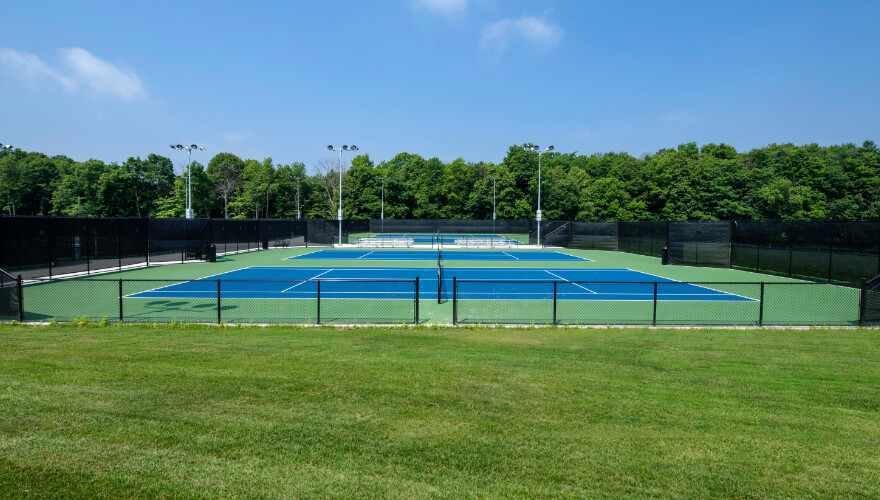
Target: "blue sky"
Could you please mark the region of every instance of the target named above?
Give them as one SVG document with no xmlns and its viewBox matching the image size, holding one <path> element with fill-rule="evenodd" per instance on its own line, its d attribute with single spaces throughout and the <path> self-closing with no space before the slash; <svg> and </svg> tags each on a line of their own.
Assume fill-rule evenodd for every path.
<svg viewBox="0 0 880 500">
<path fill-rule="evenodd" d="M 630 2 L 587 0 L 416 0 L 297 2 L 113 2 L 8 2 L 0 20 L 0 142 L 35 151 L 111 161 L 157 152 L 182 161 L 167 145 L 196 143 L 209 149 L 193 158 L 205 163 L 216 152 L 228 151 L 250 159 L 271 156 L 276 163 L 305 162 L 310 168 L 319 160 L 335 158 L 325 145 L 354 144 L 378 162 L 404 151 L 444 160 L 501 161 L 510 145 L 527 141 L 581 153 L 624 151 L 637 155 L 686 142 L 726 142 L 741 150 L 782 142 L 833 144 L 880 139 L 880 71 L 876 25 L 880 2 L 695 2 Z"/>
</svg>

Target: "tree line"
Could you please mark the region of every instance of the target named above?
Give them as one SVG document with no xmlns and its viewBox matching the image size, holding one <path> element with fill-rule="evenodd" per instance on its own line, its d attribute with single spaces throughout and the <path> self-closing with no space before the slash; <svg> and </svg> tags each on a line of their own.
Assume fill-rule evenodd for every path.
<svg viewBox="0 0 880 500">
<path fill-rule="evenodd" d="M 686 144 L 637 157 L 625 153 L 585 154 L 546 152 L 541 159 L 541 201 L 544 219 L 592 221 L 770 219 L 859 219 L 880 217 L 880 152 L 872 140 L 857 146 L 851 143 L 833 146 L 774 144 L 742 153 L 725 144 Z M 354 157 L 342 177 L 344 218 L 380 218 L 383 182 L 385 218 L 491 219 L 493 211 L 493 187 L 498 219 L 534 219 L 538 194 L 538 154 L 513 144 L 501 163 L 468 162 L 461 158 L 448 162 L 404 152 L 376 164 L 366 153 Z M 5 215 L 184 217 L 187 177 L 175 173 L 173 162 L 166 156 L 131 157 L 121 164 L 92 159 L 80 162 L 68 158 L 18 150 L 0 150 L 0 208 Z M 336 218 L 339 176 L 336 160 L 320 160 L 309 175 L 303 163 L 277 164 L 271 159 L 243 159 L 231 153 L 218 153 L 205 166 L 195 161 L 191 164 L 192 205 L 197 217 L 237 218 Z"/>
</svg>

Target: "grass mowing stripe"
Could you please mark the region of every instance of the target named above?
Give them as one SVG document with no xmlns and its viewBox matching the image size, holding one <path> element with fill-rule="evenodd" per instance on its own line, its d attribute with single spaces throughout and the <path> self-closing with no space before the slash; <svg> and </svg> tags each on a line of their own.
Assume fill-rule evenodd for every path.
<svg viewBox="0 0 880 500">
<path fill-rule="evenodd" d="M 453 496 L 524 497 L 546 496 L 729 497 L 879 497 L 877 449 L 880 433 L 880 336 L 869 330 L 660 330 L 289 328 L 28 327 L 4 325 L 0 332 L 0 491 L 40 497 L 231 497 L 252 495 L 256 483 L 266 497 L 337 496 L 414 497 Z"/>
</svg>

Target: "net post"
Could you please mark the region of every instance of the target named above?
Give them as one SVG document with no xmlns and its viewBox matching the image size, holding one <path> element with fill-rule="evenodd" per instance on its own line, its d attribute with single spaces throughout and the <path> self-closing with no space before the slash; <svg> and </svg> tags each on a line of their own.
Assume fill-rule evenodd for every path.
<svg viewBox="0 0 880 500">
<path fill-rule="evenodd" d="M 221 306 L 221 280 L 217 279 L 217 315 L 218 325 L 222 325 Z"/>
<path fill-rule="evenodd" d="M 18 274 L 17 277 L 18 301 L 18 307 L 19 321 L 22 322 L 24 321 L 23 294 L 23 284 L 22 275 Z"/>
<path fill-rule="evenodd" d="M 653 285 L 653 307 L 652 326 L 656 326 L 657 322 L 657 309 L 658 287 L 658 282 L 654 280 Z"/>
<path fill-rule="evenodd" d="M 758 326 L 763 326 L 764 305 L 765 289 L 765 282 L 760 282 L 760 287 L 759 312 Z"/>
<path fill-rule="evenodd" d="M 122 323 L 124 318 L 123 313 L 123 280 L 119 278 L 118 282 L 119 300 L 119 322 Z"/>
<path fill-rule="evenodd" d="M 863 278 L 861 279 L 860 288 L 859 315 L 859 319 L 858 322 L 859 326 L 864 326 L 865 322 L 866 301 L 867 295 L 867 280 Z"/>
<path fill-rule="evenodd" d="M 453 280 L 453 325 L 458 325 L 457 316 L 457 279 L 454 275 Z"/>
<path fill-rule="evenodd" d="M 316 296 L 317 300 L 317 307 L 316 324 L 320 324 L 321 322 L 320 314 L 321 310 L 321 299 L 320 295 L 321 289 L 321 281 L 317 279 L 317 292 Z"/>
<path fill-rule="evenodd" d="M 414 284 L 415 284 L 414 317 L 414 323 L 417 324 L 419 323 L 419 318 L 420 314 L 419 307 L 419 278 L 420 277 L 416 276 Z"/>
<path fill-rule="evenodd" d="M 552 324 L 555 325 L 557 324 L 557 288 L 558 282 L 554 281 L 553 284 L 553 313 Z"/>
<path fill-rule="evenodd" d="M 442 281 L 443 283 L 442 275 L 441 258 L 441 254 L 438 246 L 438 249 L 438 292 L 437 303 L 440 304 L 443 302 L 441 300 L 442 296 Z"/>
</svg>

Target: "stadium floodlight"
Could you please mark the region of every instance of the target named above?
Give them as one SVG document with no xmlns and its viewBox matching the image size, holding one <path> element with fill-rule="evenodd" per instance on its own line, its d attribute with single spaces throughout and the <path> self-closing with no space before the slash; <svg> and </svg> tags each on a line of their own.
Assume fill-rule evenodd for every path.
<svg viewBox="0 0 880 500">
<path fill-rule="evenodd" d="M 5 144 L 0 143 L 0 150 L 12 150 L 13 148 L 13 146 L 9 144 L 3 145 Z"/>
<path fill-rule="evenodd" d="M 541 205 L 541 157 L 543 153 L 554 151 L 554 146 L 552 145 L 543 150 L 537 145 L 533 145 L 531 146 L 522 146 L 525 151 L 537 152 L 539 157 L 538 195 L 538 203 L 536 216 L 538 224 L 537 225 L 537 242 L 539 246 L 541 243 L 541 222 L 542 218 Z"/>
<path fill-rule="evenodd" d="M 342 222 L 343 218 L 342 201 L 342 155 L 343 151 L 356 151 L 359 149 L 354 145 L 351 146 L 345 145 L 336 149 L 333 145 L 328 145 L 327 149 L 331 151 L 339 151 L 339 194 L 338 217 L 339 234 L 338 245 L 342 245 Z"/>
<path fill-rule="evenodd" d="M 192 143 L 190 146 L 184 146 L 180 144 L 176 145 L 170 145 L 171 149 L 182 151 L 187 151 L 188 155 L 187 170 L 187 181 L 186 204 L 186 208 L 185 215 L 187 219 L 194 219 L 194 213 L 191 204 L 192 199 L 191 190 L 191 157 L 192 151 L 204 151 L 207 149 Z"/>
</svg>

